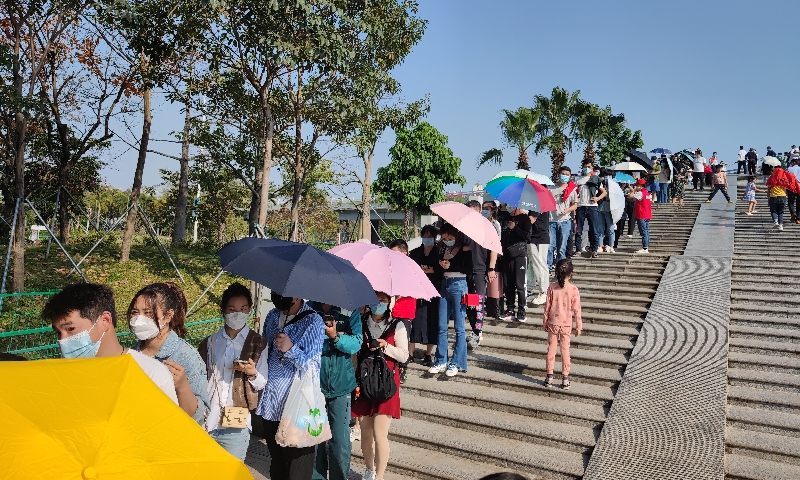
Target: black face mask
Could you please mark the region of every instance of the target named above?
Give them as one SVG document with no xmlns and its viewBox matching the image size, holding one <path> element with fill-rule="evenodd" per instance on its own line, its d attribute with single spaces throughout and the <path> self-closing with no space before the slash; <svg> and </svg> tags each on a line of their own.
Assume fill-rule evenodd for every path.
<svg viewBox="0 0 800 480">
<path fill-rule="evenodd" d="M 294 299 L 291 297 L 285 297 L 275 293 L 271 293 L 271 298 L 272 302 L 277 309 L 281 311 L 286 311 L 290 309 L 294 302 Z"/>
</svg>

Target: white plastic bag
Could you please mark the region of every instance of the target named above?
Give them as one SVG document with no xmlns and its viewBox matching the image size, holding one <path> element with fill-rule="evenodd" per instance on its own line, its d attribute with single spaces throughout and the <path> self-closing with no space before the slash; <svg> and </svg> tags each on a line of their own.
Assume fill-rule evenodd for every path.
<svg viewBox="0 0 800 480">
<path fill-rule="evenodd" d="M 316 368 L 312 365 L 301 377 L 298 369 L 291 385 L 275 438 L 277 443 L 284 447 L 302 448 L 316 445 L 329 440 L 332 436 L 325 406 L 325 398 L 321 392 L 319 374 Z"/>
</svg>

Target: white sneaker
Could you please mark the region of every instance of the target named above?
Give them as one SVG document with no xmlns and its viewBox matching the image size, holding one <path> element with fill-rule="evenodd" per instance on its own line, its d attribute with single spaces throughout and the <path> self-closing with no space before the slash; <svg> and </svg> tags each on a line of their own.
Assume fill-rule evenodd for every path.
<svg viewBox="0 0 800 480">
<path fill-rule="evenodd" d="M 609 253 L 615 253 L 615 251 L 613 247 L 612 246 L 608 246 L 607 248 L 606 246 L 606 252 Z"/>
<path fill-rule="evenodd" d="M 784 228 L 783 225 L 779 225 L 778 228 L 780 231 L 783 231 Z"/>
<path fill-rule="evenodd" d="M 649 252 L 649 250 L 645 248 L 638 250 L 633 253 L 640 254 L 648 254 Z"/>
<path fill-rule="evenodd" d="M 634 236 L 632 234 L 628 234 L 627 236 L 626 234 L 626 237 L 631 238 Z"/>
<path fill-rule="evenodd" d="M 363 475 L 361 480 L 375 480 L 376 478 L 376 472 L 367 469 Z"/>
<path fill-rule="evenodd" d="M 447 365 L 445 364 L 438 364 L 440 365 L 435 365 L 429 368 L 428 372 L 432 374 L 438 374 L 443 372 L 447 369 Z"/>
<path fill-rule="evenodd" d="M 545 303 L 546 301 L 546 294 L 542 293 L 540 294 L 534 298 L 532 303 L 536 305 L 541 305 Z"/>
<path fill-rule="evenodd" d="M 773 225 L 773 228 L 778 228 L 779 226 L 778 222 L 776 220 Z"/>
<path fill-rule="evenodd" d="M 454 364 L 450 364 L 447 368 L 445 373 L 447 377 L 452 377 L 456 376 L 459 372 L 459 368 L 455 365 Z"/>
</svg>

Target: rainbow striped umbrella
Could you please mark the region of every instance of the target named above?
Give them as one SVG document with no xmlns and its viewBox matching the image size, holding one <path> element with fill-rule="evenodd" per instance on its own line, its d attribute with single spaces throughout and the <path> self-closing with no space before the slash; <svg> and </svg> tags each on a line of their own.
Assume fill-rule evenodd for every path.
<svg viewBox="0 0 800 480">
<path fill-rule="evenodd" d="M 491 188 L 495 190 L 501 191 L 511 184 L 521 179 L 529 178 L 543 185 L 554 185 L 551 179 L 547 176 L 526 170 L 516 170 L 514 171 L 504 171 L 497 174 L 487 183 L 485 189 L 487 192 Z"/>
<path fill-rule="evenodd" d="M 500 189 L 501 185 L 497 183 L 493 185 L 486 185 L 485 190 L 501 202 L 514 206 L 518 208 L 542 213 L 556 210 L 556 205 L 555 200 L 551 192 L 544 186 L 538 182 L 529 178 L 519 178 L 515 181 Z"/>
</svg>

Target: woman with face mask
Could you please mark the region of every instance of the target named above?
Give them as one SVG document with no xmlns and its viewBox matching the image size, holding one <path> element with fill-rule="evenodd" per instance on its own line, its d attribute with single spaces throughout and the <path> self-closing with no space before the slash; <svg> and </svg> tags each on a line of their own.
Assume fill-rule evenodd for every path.
<svg viewBox="0 0 800 480">
<path fill-rule="evenodd" d="M 222 447 L 234 456 L 244 461 L 252 431 L 250 411 L 257 407 L 259 393 L 267 383 L 268 364 L 267 341 L 247 325 L 253 305 L 250 289 L 237 282 L 232 284 L 223 292 L 220 307 L 225 323 L 219 331 L 201 341 L 198 348 L 201 358 L 205 361 L 210 402 L 210 410 L 205 422 L 205 428 Z M 234 413 L 233 409 L 225 407 L 244 408 L 248 411 L 246 424 L 230 426 L 228 421 L 223 422 L 223 415 Z"/>
<path fill-rule="evenodd" d="M 466 316 L 466 307 L 462 302 L 463 296 L 468 292 L 467 281 L 467 275 L 472 273 L 472 256 L 468 246 L 462 242 L 462 233 L 450 224 L 446 224 L 441 228 L 442 242 L 439 248 L 439 265 L 443 271 L 443 279 L 440 285 L 439 292 L 441 296 L 439 303 L 437 346 L 433 366 L 429 368 L 429 373 L 434 374 L 446 373 L 449 377 L 455 376 L 460 372 L 467 372 L 466 334 L 464 324 Z M 454 318 L 454 326 L 456 339 L 452 357 L 449 356 L 448 327 L 450 318 Z"/>
<path fill-rule="evenodd" d="M 433 366 L 433 352 L 436 344 L 438 333 L 438 320 L 439 298 L 434 298 L 429 301 L 421 299 L 417 301 L 417 307 L 415 317 L 412 323 L 411 343 L 409 350 L 412 356 L 417 343 L 426 345 L 426 351 L 424 355 L 422 364 L 427 367 Z M 422 244 L 409 252 L 409 257 L 418 263 L 434 286 L 441 284 L 443 270 L 439 264 L 439 254 L 435 244 L 435 239 L 438 234 L 436 227 L 432 225 L 425 225 L 421 231 Z"/>
<path fill-rule="evenodd" d="M 394 380 L 396 387 L 396 392 L 392 398 L 382 402 L 376 402 L 357 397 L 352 405 L 352 416 L 360 419 L 362 452 L 366 468 L 363 480 L 383 480 L 389 457 L 389 447 L 388 434 L 392 418 L 400 419 L 400 374 L 396 365 L 406 362 L 409 356 L 408 343 L 408 336 L 403 322 L 391 317 L 389 305 L 391 299 L 385 292 L 375 292 L 379 302 L 362 308 L 364 328 L 362 349 L 358 354 L 359 364 L 364 357 L 377 350 L 382 350 L 388 367 L 394 371 Z"/>
<path fill-rule="evenodd" d="M 156 283 L 143 287 L 133 298 L 127 312 L 129 328 L 139 341 L 132 348 L 161 362 L 168 367 L 173 378 L 180 407 L 196 421 L 202 425 L 209 409 L 208 387 L 205 365 L 197 350 L 180 337 L 186 334 L 185 328 L 186 302 L 183 293 L 176 284 Z"/>
</svg>

